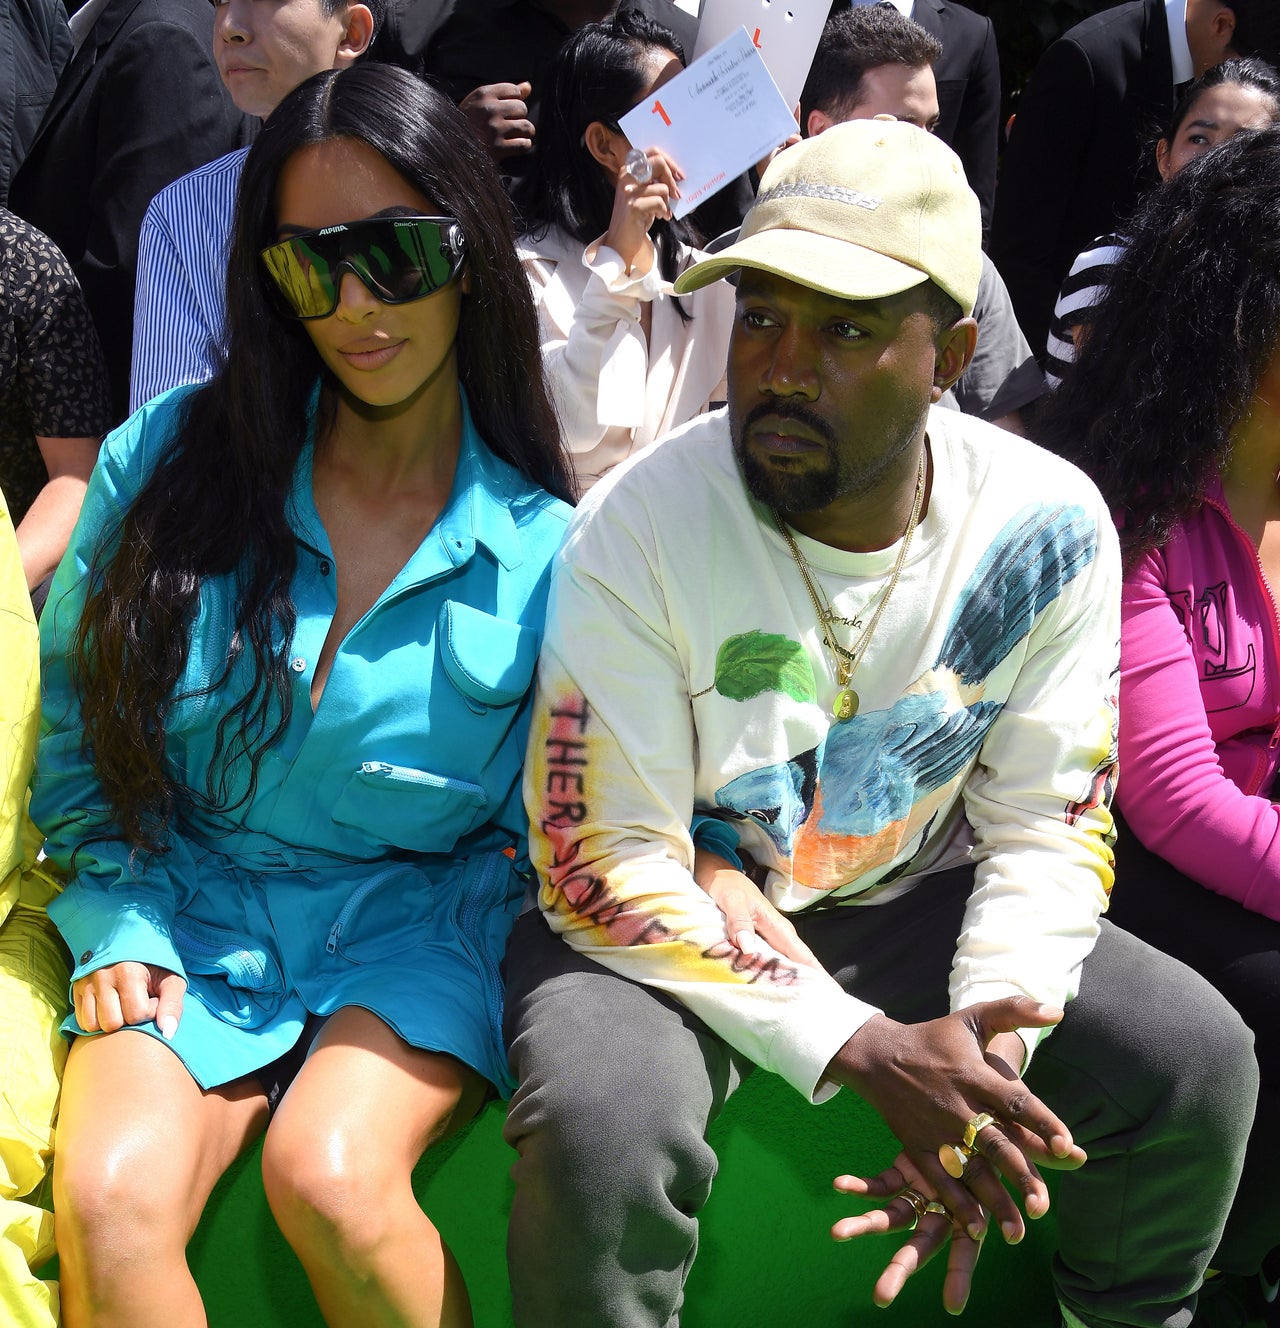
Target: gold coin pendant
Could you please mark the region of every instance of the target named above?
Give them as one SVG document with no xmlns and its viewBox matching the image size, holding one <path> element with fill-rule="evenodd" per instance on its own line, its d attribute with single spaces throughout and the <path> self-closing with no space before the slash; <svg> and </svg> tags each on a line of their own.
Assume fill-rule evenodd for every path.
<svg viewBox="0 0 1280 1328">
<path fill-rule="evenodd" d="M 855 691 L 850 688 L 844 688 L 838 694 L 833 705 L 833 714 L 835 719 L 839 721 L 846 721 L 857 715 L 859 704 L 859 699 Z"/>
</svg>

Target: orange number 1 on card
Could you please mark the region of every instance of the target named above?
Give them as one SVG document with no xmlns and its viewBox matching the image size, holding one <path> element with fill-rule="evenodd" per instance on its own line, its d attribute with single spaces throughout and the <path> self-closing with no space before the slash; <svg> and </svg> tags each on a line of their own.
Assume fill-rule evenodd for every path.
<svg viewBox="0 0 1280 1328">
<path fill-rule="evenodd" d="M 662 104 L 661 100 L 656 100 L 650 112 L 659 115 L 666 126 L 671 126 L 671 120 Z"/>
</svg>

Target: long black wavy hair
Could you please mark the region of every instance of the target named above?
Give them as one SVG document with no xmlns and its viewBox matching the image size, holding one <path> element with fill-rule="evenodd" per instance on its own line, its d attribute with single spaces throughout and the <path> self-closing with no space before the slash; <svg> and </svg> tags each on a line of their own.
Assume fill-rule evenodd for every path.
<svg viewBox="0 0 1280 1328">
<path fill-rule="evenodd" d="M 597 120 L 615 129 L 620 118 L 638 104 L 648 84 L 647 56 L 654 52 L 672 52 L 684 64 L 684 48 L 672 31 L 638 11 L 623 10 L 608 21 L 583 25 L 560 49 L 546 78 L 548 89 L 539 119 L 537 162 L 525 212 L 531 233 L 540 239 L 551 226 L 559 227 L 586 246 L 609 228 L 616 189 L 584 143 L 587 127 Z M 657 219 L 649 229 L 661 277 L 672 282 L 678 274 L 680 244 L 692 244 L 697 237 L 683 221 Z M 691 316 L 673 296 L 673 304 L 686 322 Z"/>
<path fill-rule="evenodd" d="M 1280 128 L 1243 132 L 1193 161 L 1149 196 L 1132 221 L 1128 246 L 1111 279 L 1071 374 L 1047 405 L 1037 426 L 1037 439 L 1078 464 L 1095 479 L 1113 511 L 1125 513 L 1121 540 L 1130 561 L 1165 541 L 1178 521 L 1197 507 L 1207 481 L 1229 454 L 1233 432 L 1248 412 L 1260 378 L 1280 343 Z"/>
<path fill-rule="evenodd" d="M 456 346 L 459 374 L 479 433 L 494 453 L 554 494 L 569 500 L 574 488 L 555 413 L 544 384 L 536 318 L 529 287 L 516 258 L 511 214 L 495 170 L 461 113 L 446 98 L 398 68 L 371 63 L 318 74 L 295 90 L 273 112 L 248 155 L 240 183 L 227 280 L 226 325 L 221 365 L 213 379 L 188 397 L 176 437 L 103 552 L 74 642 L 72 663 L 82 704 L 85 733 L 113 820 L 124 839 L 140 850 L 163 851 L 173 812 L 192 802 L 232 809 L 252 799 L 262 755 L 283 733 L 291 716 L 286 654 L 296 620 L 290 590 L 296 564 L 295 537 L 286 517 L 286 501 L 308 434 L 309 405 L 318 379 L 322 384 L 318 438 L 332 418 L 335 386 L 302 324 L 285 314 L 258 252 L 276 239 L 275 190 L 283 164 L 301 148 L 339 137 L 362 141 L 383 156 L 411 185 L 459 221 L 466 238 L 471 292 L 463 299 Z M 254 683 L 219 722 L 207 788 L 177 785 L 165 768 L 166 717 L 189 655 L 190 631 L 203 581 L 228 574 L 236 579 L 237 604 L 232 665 L 248 652 Z"/>
</svg>

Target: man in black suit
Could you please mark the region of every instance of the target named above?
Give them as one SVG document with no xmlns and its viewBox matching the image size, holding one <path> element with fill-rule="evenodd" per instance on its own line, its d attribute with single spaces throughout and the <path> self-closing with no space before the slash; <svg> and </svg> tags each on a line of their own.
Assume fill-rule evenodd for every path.
<svg viewBox="0 0 1280 1328">
<path fill-rule="evenodd" d="M 1093 238 L 1117 228 L 1145 188 L 1157 181 L 1153 145 L 1173 109 L 1175 88 L 1233 54 L 1258 54 L 1275 59 L 1280 7 L 1271 0 L 1133 0 L 1085 19 L 1048 48 L 1024 90 L 1001 171 L 993 229 L 992 253 L 1009 289 L 1020 324 L 1037 354 L 1042 355 L 1056 294 L 1075 257 Z"/>
<path fill-rule="evenodd" d="M 879 0 L 891 4 L 905 17 L 916 21 L 942 45 L 942 56 L 932 65 L 941 116 L 934 132 L 956 152 L 964 166 L 968 182 L 980 200 L 984 247 L 991 227 L 995 195 L 1001 100 L 1000 66 L 992 20 L 950 0 Z M 859 4 L 876 3 L 877 0 L 836 0 L 832 7 L 832 14 Z"/>
<path fill-rule="evenodd" d="M 104 0 L 60 82 L 27 159 L 11 185 L 10 207 L 54 240 L 72 264 L 85 295 L 107 358 L 115 419 L 123 419 L 127 406 L 137 245 L 142 217 L 153 195 L 176 177 L 249 141 L 254 121 L 240 113 L 225 91 L 212 57 L 213 10 L 207 0 Z"/>
<path fill-rule="evenodd" d="M 60 74 L 72 55 L 72 41 L 63 7 L 59 0 L 0 0 L 0 206 L 7 205 L 10 183 L 34 139 L 45 110 L 54 93 Z"/>
</svg>

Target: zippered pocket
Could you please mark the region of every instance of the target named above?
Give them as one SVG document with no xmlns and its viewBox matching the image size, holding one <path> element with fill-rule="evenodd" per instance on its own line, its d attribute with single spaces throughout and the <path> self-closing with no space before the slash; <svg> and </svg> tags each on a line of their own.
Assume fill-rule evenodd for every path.
<svg viewBox="0 0 1280 1328">
<path fill-rule="evenodd" d="M 326 951 L 358 964 L 381 961 L 406 952 L 423 943 L 428 933 L 428 925 L 435 910 L 435 888 L 425 871 L 412 863 L 394 862 L 375 872 L 353 890 L 331 926 L 326 942 Z"/>
<path fill-rule="evenodd" d="M 278 1008 L 283 994 L 283 977 L 275 957 L 253 940 L 179 915 L 172 924 L 171 933 L 175 948 L 199 999 L 226 1022 L 241 1027 L 254 1027 L 270 1018 Z"/>
<path fill-rule="evenodd" d="M 336 801 L 332 812 L 334 823 L 359 830 L 374 853 L 397 849 L 423 853 L 448 853 L 459 839 L 483 822 L 489 797 L 480 785 L 458 778 L 378 760 L 365 760 L 360 764 Z"/>
</svg>

